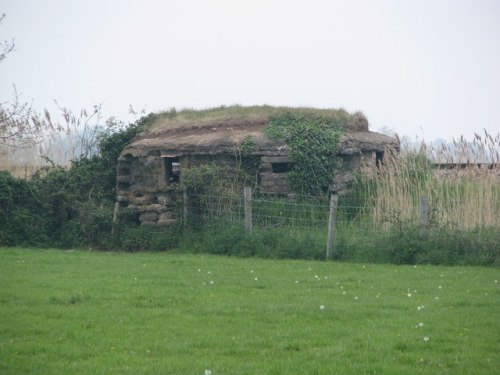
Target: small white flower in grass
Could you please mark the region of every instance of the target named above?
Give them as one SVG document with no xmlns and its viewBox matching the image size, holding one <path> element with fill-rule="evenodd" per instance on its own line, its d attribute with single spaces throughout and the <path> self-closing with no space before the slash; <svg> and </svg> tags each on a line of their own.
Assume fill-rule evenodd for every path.
<svg viewBox="0 0 500 375">
<path fill-rule="evenodd" d="M 204 375 L 211 375 L 212 374 L 211 370 L 207 369 L 204 371 Z"/>
<path fill-rule="evenodd" d="M 495 283 L 498 283 L 498 280 L 494 280 Z"/>
<path fill-rule="evenodd" d="M 440 285 L 439 284 L 438 289 L 442 289 L 442 286 Z"/>
<path fill-rule="evenodd" d="M 344 292 L 341 294 L 345 295 L 346 293 L 346 291 L 342 291 Z"/>
<path fill-rule="evenodd" d="M 201 272 L 201 269 L 198 269 L 198 272 Z"/>
<path fill-rule="evenodd" d="M 418 325 L 418 327 L 423 327 L 424 325 L 423 321 L 422 323 L 421 321 Z"/>
<path fill-rule="evenodd" d="M 313 276 L 316 278 L 314 279 L 319 279 L 319 276 L 317 275 Z"/>
<path fill-rule="evenodd" d="M 253 269 L 252 271 L 251 269 L 250 273 L 254 273 Z"/>
<path fill-rule="evenodd" d="M 256 281 L 258 281 L 258 278 L 256 277 L 253 279 Z"/>
<path fill-rule="evenodd" d="M 436 295 L 435 300 L 439 300 L 439 296 L 437 296 Z"/>
<path fill-rule="evenodd" d="M 407 293 L 407 296 L 410 298 L 412 295 L 412 293 Z"/>
<path fill-rule="evenodd" d="M 360 297 L 356 296 L 355 295 L 354 300 L 358 300 L 359 298 Z"/>
<path fill-rule="evenodd" d="M 214 281 L 212 280 L 208 283 L 211 285 L 215 284 L 214 283 Z"/>
<path fill-rule="evenodd" d="M 298 280 L 295 280 L 295 283 L 298 284 L 299 283 Z"/>
<path fill-rule="evenodd" d="M 426 336 L 422 339 L 426 342 L 430 341 L 430 337 Z"/>
<path fill-rule="evenodd" d="M 324 310 L 325 308 L 325 306 L 324 305 L 320 305 L 320 310 Z"/>
</svg>

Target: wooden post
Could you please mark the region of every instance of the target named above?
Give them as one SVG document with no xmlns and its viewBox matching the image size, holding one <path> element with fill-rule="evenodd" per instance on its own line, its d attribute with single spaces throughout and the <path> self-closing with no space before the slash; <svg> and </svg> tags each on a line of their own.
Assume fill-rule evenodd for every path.
<svg viewBox="0 0 500 375">
<path fill-rule="evenodd" d="M 116 234 L 116 228 L 118 224 L 119 218 L 119 211 L 120 205 L 118 201 L 115 203 L 113 214 L 112 225 L 112 233 L 111 233 L 113 241 L 115 240 Z"/>
<path fill-rule="evenodd" d="M 423 195 L 420 199 L 419 218 L 419 220 L 420 232 L 423 236 L 427 234 L 428 226 L 428 197 Z"/>
<path fill-rule="evenodd" d="M 247 233 L 251 233 L 253 228 L 252 217 L 252 192 L 251 187 L 244 187 L 244 201 L 245 223 L 245 229 Z"/>
<path fill-rule="evenodd" d="M 326 259 L 329 260 L 332 258 L 333 247 L 335 235 L 336 214 L 338 202 L 338 195 L 332 193 L 330 203 L 329 215 L 328 230 L 327 246 L 326 255 Z"/>
<path fill-rule="evenodd" d="M 189 197 L 186 186 L 183 189 L 183 222 L 184 228 L 186 228 L 188 221 L 189 208 L 190 206 Z"/>
</svg>

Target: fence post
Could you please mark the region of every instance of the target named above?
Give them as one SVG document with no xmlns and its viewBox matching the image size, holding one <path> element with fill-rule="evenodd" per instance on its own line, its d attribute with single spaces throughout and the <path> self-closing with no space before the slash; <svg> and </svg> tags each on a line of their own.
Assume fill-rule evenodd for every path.
<svg viewBox="0 0 500 375">
<path fill-rule="evenodd" d="M 115 204 L 113 213 L 112 226 L 112 230 L 111 234 L 112 236 L 112 240 L 114 241 L 116 237 L 116 231 L 119 220 L 119 212 L 120 206 L 119 202 L 115 202 Z"/>
<path fill-rule="evenodd" d="M 426 196 L 421 196 L 420 201 L 419 216 L 419 220 L 420 232 L 423 236 L 427 234 L 428 226 L 428 197 Z"/>
<path fill-rule="evenodd" d="M 336 214 L 338 201 L 338 195 L 332 193 L 330 201 L 329 217 L 328 226 L 327 250 L 326 248 L 326 259 L 329 260 L 332 258 L 332 253 L 335 235 Z"/>
<path fill-rule="evenodd" d="M 253 228 L 252 217 L 252 191 L 251 187 L 244 187 L 244 201 L 245 223 L 245 230 L 247 233 L 251 233 Z"/>
<path fill-rule="evenodd" d="M 189 198 L 189 197 L 186 186 L 183 189 L 183 225 L 186 229 L 188 220 L 190 203 Z"/>
</svg>

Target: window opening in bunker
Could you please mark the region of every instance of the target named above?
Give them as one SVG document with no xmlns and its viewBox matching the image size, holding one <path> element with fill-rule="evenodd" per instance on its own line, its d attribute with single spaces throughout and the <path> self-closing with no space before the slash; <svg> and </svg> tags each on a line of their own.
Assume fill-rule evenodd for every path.
<svg viewBox="0 0 500 375">
<path fill-rule="evenodd" d="M 165 182 L 168 184 L 175 183 L 179 183 L 180 181 L 180 166 L 179 157 L 165 157 L 164 159 L 165 171 Z"/>
<path fill-rule="evenodd" d="M 290 171 L 290 163 L 286 162 L 281 162 L 277 163 L 271 163 L 272 171 L 274 173 L 286 173 Z"/>
</svg>

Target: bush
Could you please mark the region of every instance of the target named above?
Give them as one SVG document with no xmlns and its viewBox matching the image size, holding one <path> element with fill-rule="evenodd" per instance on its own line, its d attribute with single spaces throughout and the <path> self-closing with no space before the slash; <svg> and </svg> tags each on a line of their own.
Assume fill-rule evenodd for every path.
<svg viewBox="0 0 500 375">
<path fill-rule="evenodd" d="M 287 228 L 257 229 L 250 233 L 246 233 L 244 229 L 240 226 L 233 226 L 215 231 L 205 231 L 202 235 L 191 233 L 192 239 L 196 236 L 200 239 L 195 243 L 187 241 L 183 243 L 183 248 L 190 251 L 200 252 L 220 255 L 250 257 L 255 256 L 262 258 L 285 259 L 324 259 L 326 246 L 325 240 L 313 234 L 303 232 L 291 233 Z"/>
<path fill-rule="evenodd" d="M 123 148 L 143 127 L 148 125 L 155 117 L 150 115 L 123 129 L 111 126 L 99 134 L 99 156 L 83 157 L 73 161 L 69 169 L 52 166 L 36 173 L 31 181 L 15 178 L 5 172 L 0 172 L 0 207 L 2 211 L 0 218 L 0 245 L 52 246 L 65 248 L 87 246 L 105 249 L 112 249 L 111 229 L 115 197 L 116 169 L 117 158 Z M 152 247 L 161 247 L 153 242 Z M 129 243 L 128 247 L 135 247 Z"/>
<path fill-rule="evenodd" d="M 39 193 L 31 182 L 13 177 L 9 172 L 0 171 L 0 245 L 9 246 L 19 245 L 30 246 L 38 245 L 45 246 L 48 244 L 50 229 L 46 224 L 47 207 L 42 200 Z"/>
<path fill-rule="evenodd" d="M 489 228 L 469 230 L 459 230 L 451 228 L 437 226 L 431 229 L 425 234 L 421 233 L 417 226 L 405 226 L 400 230 L 385 232 L 366 231 L 346 232 L 340 233 L 335 248 L 335 254 L 339 260 L 346 261 L 404 264 L 462 265 L 491 266 L 500 266 L 500 233 L 493 228 Z"/>
</svg>

